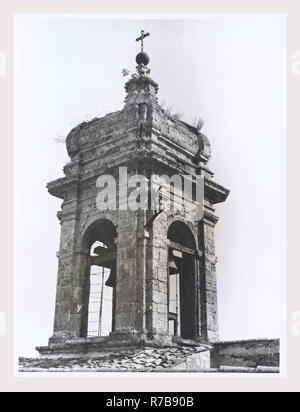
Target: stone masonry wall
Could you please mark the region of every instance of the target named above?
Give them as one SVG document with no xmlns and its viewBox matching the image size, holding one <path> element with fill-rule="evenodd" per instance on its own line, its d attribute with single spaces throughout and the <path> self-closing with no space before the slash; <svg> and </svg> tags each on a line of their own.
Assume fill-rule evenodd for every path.
<svg viewBox="0 0 300 412">
<path fill-rule="evenodd" d="M 217 368 L 223 366 L 254 367 L 252 368 L 260 367 L 280 367 L 280 340 L 250 340 L 248 341 L 220 342 L 215 344 L 211 355 L 212 359 L 212 367 Z"/>
</svg>

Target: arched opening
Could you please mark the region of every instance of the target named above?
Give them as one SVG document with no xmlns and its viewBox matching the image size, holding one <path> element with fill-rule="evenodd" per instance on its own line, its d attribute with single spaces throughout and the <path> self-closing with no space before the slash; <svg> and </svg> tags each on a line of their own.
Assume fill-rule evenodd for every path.
<svg viewBox="0 0 300 412">
<path fill-rule="evenodd" d="M 197 334 L 197 309 L 196 270 L 196 263 L 195 259 L 196 253 L 196 244 L 193 234 L 186 224 L 179 222 L 174 222 L 170 227 L 168 232 L 169 246 L 168 273 L 168 326 L 169 334 L 186 339 L 195 339 Z"/>
<path fill-rule="evenodd" d="M 84 288 L 84 315 L 82 320 L 81 337 L 87 337 L 107 336 L 115 329 L 115 302 L 116 280 L 116 246 L 115 242 L 116 234 L 116 230 L 113 224 L 105 218 L 92 224 L 85 234 L 83 241 L 83 248 L 85 252 L 89 257 L 89 261 Z"/>
</svg>

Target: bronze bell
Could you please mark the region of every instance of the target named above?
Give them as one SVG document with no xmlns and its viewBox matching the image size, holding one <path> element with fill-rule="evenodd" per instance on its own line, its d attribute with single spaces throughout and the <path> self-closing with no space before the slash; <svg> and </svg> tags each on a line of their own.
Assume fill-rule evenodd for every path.
<svg viewBox="0 0 300 412">
<path fill-rule="evenodd" d="M 179 274 L 179 270 L 175 262 L 174 256 L 172 255 L 169 260 L 169 275 Z"/>
</svg>

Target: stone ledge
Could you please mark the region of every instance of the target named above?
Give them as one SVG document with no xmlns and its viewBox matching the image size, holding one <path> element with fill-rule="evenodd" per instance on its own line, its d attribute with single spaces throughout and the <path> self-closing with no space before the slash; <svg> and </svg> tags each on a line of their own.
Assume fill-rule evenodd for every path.
<svg viewBox="0 0 300 412">
<path fill-rule="evenodd" d="M 280 342 L 276 340 L 257 340 L 226 342 L 218 342 L 213 346 L 191 342 L 180 342 L 169 345 L 159 346 L 159 343 L 154 341 L 138 346 L 136 340 L 129 341 L 116 339 L 111 341 L 100 338 L 95 338 L 90 340 L 80 339 L 61 344 L 39 349 L 42 354 L 44 349 L 44 356 L 34 359 L 19 358 L 19 372 L 29 372 L 33 373 L 40 372 L 123 372 L 157 372 L 168 372 L 179 373 L 183 372 L 194 373 L 227 373 L 276 374 L 280 373 L 279 362 L 279 350 Z"/>
<path fill-rule="evenodd" d="M 222 342 L 215 342 L 212 354 L 212 365 L 217 368 L 224 367 L 245 367 L 256 368 L 260 366 L 263 367 L 272 367 L 279 368 L 280 364 L 280 340 L 276 339 L 253 339 L 251 340 L 246 340 Z"/>
<path fill-rule="evenodd" d="M 44 357 L 33 359 L 19 358 L 20 372 L 104 372 L 150 372 L 171 370 L 176 373 L 175 369 L 179 364 L 179 369 L 188 370 L 191 364 L 194 368 L 197 363 L 202 369 L 210 369 L 210 350 L 205 346 L 198 345 L 198 347 L 184 346 L 160 348 L 148 347 L 132 352 L 125 348 L 124 351 L 101 353 L 102 356 L 94 357 L 89 352 L 88 357 L 82 354 L 80 357 Z"/>
</svg>

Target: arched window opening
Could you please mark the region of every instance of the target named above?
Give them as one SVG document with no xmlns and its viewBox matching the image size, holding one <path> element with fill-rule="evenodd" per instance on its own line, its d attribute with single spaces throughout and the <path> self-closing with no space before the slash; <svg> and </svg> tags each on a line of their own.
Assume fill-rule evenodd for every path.
<svg viewBox="0 0 300 412">
<path fill-rule="evenodd" d="M 112 332 L 113 316 L 113 288 L 108 285 L 111 273 L 111 269 L 103 266 L 98 266 L 92 265 L 90 273 L 90 290 L 88 316 L 88 330 L 87 335 L 88 337 L 107 336 Z M 95 252 L 99 248 L 108 248 L 102 243 L 97 241 L 91 248 L 91 256 L 98 256 Z"/>
<path fill-rule="evenodd" d="M 116 232 L 115 228 L 110 221 L 103 219 L 93 224 L 87 231 L 83 240 L 83 246 L 89 256 L 88 272 L 86 276 L 84 297 L 85 295 L 84 311 L 85 315 L 82 318 L 82 337 L 94 337 L 107 336 L 114 330 L 115 324 L 115 305 L 116 283 L 116 243 L 115 245 Z"/>
<path fill-rule="evenodd" d="M 170 227 L 168 233 L 169 244 L 168 275 L 168 322 L 169 334 L 186 339 L 194 339 L 196 336 L 197 309 L 196 302 L 196 263 L 195 258 L 196 246 L 193 234 L 187 226 L 181 222 L 174 222 Z"/>
</svg>

